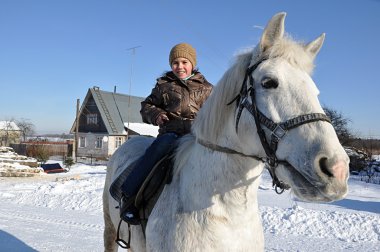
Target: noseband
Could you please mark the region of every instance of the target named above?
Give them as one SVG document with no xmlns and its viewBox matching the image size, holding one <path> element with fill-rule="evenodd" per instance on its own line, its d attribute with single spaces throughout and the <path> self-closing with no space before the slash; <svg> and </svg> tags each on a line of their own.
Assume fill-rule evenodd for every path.
<svg viewBox="0 0 380 252">
<path fill-rule="evenodd" d="M 256 156 L 249 156 L 257 160 L 264 161 L 269 172 L 272 178 L 272 182 L 276 192 L 280 194 L 286 189 L 291 188 L 286 184 L 279 180 L 275 172 L 276 167 L 280 164 L 291 165 L 285 160 L 279 160 L 276 155 L 276 153 L 279 141 L 285 136 L 288 131 L 292 129 L 308 123 L 319 121 L 325 121 L 331 123 L 331 120 L 324 113 L 312 113 L 298 116 L 283 122 L 276 123 L 267 117 L 261 112 L 258 110 L 255 97 L 254 80 L 252 76 L 253 73 L 261 63 L 268 59 L 264 58 L 248 68 L 246 72 L 240 93 L 230 102 L 226 105 L 229 105 L 236 101 L 238 110 L 235 127 L 238 133 L 238 124 L 244 107 L 254 118 L 258 134 L 262 145 L 266 154 L 266 159 Z M 239 154 L 234 150 L 226 151 L 227 148 L 213 145 L 214 149 L 230 153 Z M 263 127 L 264 125 L 270 132 L 270 142 L 267 140 Z M 248 77 L 250 85 L 248 89 L 247 82 Z M 210 146 L 206 146 L 203 142 L 199 142 L 203 145 L 210 148 Z M 252 103 L 248 100 L 250 95 Z M 244 156 L 248 155 L 242 154 Z"/>
</svg>

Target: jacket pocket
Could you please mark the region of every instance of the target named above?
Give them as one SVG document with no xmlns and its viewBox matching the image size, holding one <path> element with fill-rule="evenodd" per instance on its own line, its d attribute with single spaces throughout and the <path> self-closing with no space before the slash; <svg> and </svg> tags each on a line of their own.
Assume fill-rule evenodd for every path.
<svg viewBox="0 0 380 252">
<path fill-rule="evenodd" d="M 200 88 L 198 89 L 192 90 L 190 94 L 191 99 L 195 104 L 200 105 L 203 103 L 204 99 L 204 97 L 203 97 L 205 92 L 204 88 Z"/>
<path fill-rule="evenodd" d="M 172 107 L 180 106 L 178 105 L 180 104 L 182 97 L 181 90 L 179 89 L 174 88 L 170 88 L 163 94 L 163 98 L 165 106 Z"/>
</svg>

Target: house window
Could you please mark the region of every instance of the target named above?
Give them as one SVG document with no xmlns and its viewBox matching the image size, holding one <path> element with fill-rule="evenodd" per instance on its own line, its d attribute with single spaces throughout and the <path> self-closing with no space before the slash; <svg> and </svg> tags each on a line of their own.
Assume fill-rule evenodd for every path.
<svg viewBox="0 0 380 252">
<path fill-rule="evenodd" d="M 90 124 L 96 124 L 98 123 L 98 119 L 97 114 L 87 114 L 87 122 L 88 126 Z"/>
<path fill-rule="evenodd" d="M 103 137 L 96 137 L 96 139 L 95 148 L 100 149 L 102 148 Z"/>
<path fill-rule="evenodd" d="M 121 146 L 122 144 L 122 137 L 116 137 L 115 142 L 115 148 L 117 148 Z"/>
<path fill-rule="evenodd" d="M 86 138 L 82 136 L 79 138 L 79 147 L 81 148 L 85 148 L 86 146 Z"/>
</svg>

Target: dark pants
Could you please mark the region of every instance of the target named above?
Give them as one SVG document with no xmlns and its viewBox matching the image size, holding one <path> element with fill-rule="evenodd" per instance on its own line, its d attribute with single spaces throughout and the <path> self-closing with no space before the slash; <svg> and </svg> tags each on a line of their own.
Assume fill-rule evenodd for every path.
<svg viewBox="0 0 380 252">
<path fill-rule="evenodd" d="M 133 170 L 128 176 L 121 188 L 126 197 L 132 197 L 136 195 L 140 187 L 153 168 L 156 163 L 172 150 L 175 145 L 175 141 L 178 137 L 178 135 L 174 133 L 167 133 L 158 137 L 148 148 L 145 152 L 143 156 L 138 160 L 136 165 Z"/>
</svg>

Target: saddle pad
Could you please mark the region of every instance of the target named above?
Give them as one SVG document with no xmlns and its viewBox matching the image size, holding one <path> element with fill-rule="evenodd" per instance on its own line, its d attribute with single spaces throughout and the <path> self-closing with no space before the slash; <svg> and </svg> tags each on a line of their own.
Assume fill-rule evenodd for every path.
<svg viewBox="0 0 380 252">
<path fill-rule="evenodd" d="M 170 184 L 172 176 L 172 169 L 173 169 L 170 155 L 165 155 L 162 159 L 157 162 L 150 173 L 143 183 L 138 192 L 135 199 L 135 206 L 139 209 L 139 213 L 144 234 L 148 219 L 153 208 L 160 195 L 166 184 Z M 115 180 L 111 185 L 109 190 L 111 195 L 117 202 L 121 203 L 122 192 L 121 188 L 124 182 L 133 169 L 138 169 L 136 166 L 139 160 L 138 159 L 126 168 Z"/>
<path fill-rule="evenodd" d="M 136 207 L 140 207 L 143 201 L 148 201 L 156 194 L 161 192 L 165 183 L 170 183 L 172 166 L 170 159 L 171 155 L 167 154 L 161 159 L 156 163 L 143 183 L 139 189 L 138 194 L 137 192 L 135 203 Z M 110 186 L 110 193 L 113 198 L 120 203 L 122 195 L 122 191 L 121 187 L 129 175 L 134 169 L 138 169 L 136 166 L 139 159 L 132 163 L 125 169 L 121 173 Z"/>
<path fill-rule="evenodd" d="M 172 168 L 171 157 L 167 154 L 161 159 L 157 162 L 141 186 L 137 194 L 136 193 L 135 205 L 138 209 L 143 205 L 152 205 L 152 208 L 161 193 L 165 185 L 170 183 L 171 172 Z"/>
<path fill-rule="evenodd" d="M 140 159 L 138 159 L 132 163 L 125 169 L 122 172 L 115 180 L 111 185 L 109 190 L 111 195 L 116 201 L 120 203 L 122 195 L 122 191 L 121 188 L 124 182 L 128 176 L 134 168 L 136 166 L 137 162 Z"/>
</svg>

